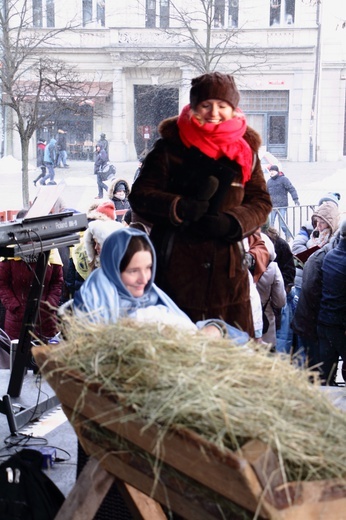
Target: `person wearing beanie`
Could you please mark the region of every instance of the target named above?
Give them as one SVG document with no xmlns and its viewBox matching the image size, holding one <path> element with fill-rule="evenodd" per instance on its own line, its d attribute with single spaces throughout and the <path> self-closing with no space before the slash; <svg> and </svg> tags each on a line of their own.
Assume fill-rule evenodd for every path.
<svg viewBox="0 0 346 520">
<path fill-rule="evenodd" d="M 124 211 L 130 209 L 130 205 L 128 199 L 129 194 L 130 190 L 129 186 L 126 180 L 121 179 L 117 180 L 116 179 L 111 182 L 108 191 L 108 195 L 110 199 L 113 203 L 116 211 L 116 219 L 118 222 L 122 222 Z"/>
<path fill-rule="evenodd" d="M 317 327 L 322 375 L 321 374 L 322 384 L 333 385 L 337 368 L 339 356 L 346 362 L 346 220 L 343 220 L 340 226 L 340 239 L 338 244 L 326 254 L 322 264 L 322 283 L 321 298 L 318 315 L 318 323 Z"/>
<path fill-rule="evenodd" d="M 271 226 L 274 227 L 276 219 L 278 219 L 280 228 L 284 233 L 287 241 L 291 238 L 290 232 L 285 224 L 287 216 L 288 198 L 288 194 L 290 194 L 295 204 L 299 206 L 300 205 L 297 191 L 291 182 L 279 169 L 277 165 L 272 165 L 269 170 L 270 177 L 267 182 L 267 188 L 270 195 L 273 208 L 271 215 Z M 281 218 L 277 217 L 280 213 Z"/>
<path fill-rule="evenodd" d="M 330 201 L 335 203 L 338 207 L 341 197 L 340 193 L 334 192 L 329 192 L 319 200 L 318 205 L 319 206 L 324 202 Z"/>
<path fill-rule="evenodd" d="M 247 126 L 246 118 L 239 106 L 240 96 L 234 79 L 231 75 L 214 71 L 191 79 L 190 103 L 184 107 L 179 115 L 162 121 L 159 126 L 160 138 L 144 159 L 140 174 L 132 185 L 129 200 L 133 213 L 148 223 L 158 259 L 156 282 L 193 321 L 216 316 L 254 336 L 254 332 L 250 301 L 248 272 L 244 264 L 244 252 L 239 243 L 264 223 L 271 210 L 271 204 L 258 155 L 261 140 L 257 132 Z"/>
<path fill-rule="evenodd" d="M 114 205 L 111 201 L 106 201 L 100 204 L 93 204 L 87 213 L 87 217 L 89 221 L 98 219 L 99 220 L 115 220 L 116 215 Z"/>
</svg>

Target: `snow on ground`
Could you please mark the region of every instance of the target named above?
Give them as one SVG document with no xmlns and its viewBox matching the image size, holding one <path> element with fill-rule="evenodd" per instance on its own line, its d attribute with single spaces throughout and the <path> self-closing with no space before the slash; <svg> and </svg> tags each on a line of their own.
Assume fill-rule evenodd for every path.
<svg viewBox="0 0 346 520">
<path fill-rule="evenodd" d="M 0 159 L 0 171 L 4 173 L 19 174 L 21 173 L 22 163 L 22 161 L 15 159 L 11 154 Z M 29 171 L 37 170 L 36 169 L 37 167 L 29 162 Z"/>
<path fill-rule="evenodd" d="M 300 194 L 304 193 L 304 199 L 308 197 L 310 203 L 312 199 L 317 203 L 320 198 L 329 192 L 336 192 L 340 194 L 341 198 L 339 202 L 339 208 L 341 213 L 346 213 L 346 187 L 345 183 L 346 177 L 346 169 L 341 169 L 319 181 L 307 183 L 305 180 L 303 185 L 299 187 L 298 183 L 297 189 Z M 305 201 L 300 200 L 302 204 Z M 302 199 L 301 195 L 299 199 Z"/>
</svg>

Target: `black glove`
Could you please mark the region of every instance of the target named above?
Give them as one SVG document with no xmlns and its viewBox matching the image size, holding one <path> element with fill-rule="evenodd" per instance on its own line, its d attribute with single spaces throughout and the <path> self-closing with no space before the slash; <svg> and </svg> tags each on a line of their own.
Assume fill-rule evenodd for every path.
<svg viewBox="0 0 346 520">
<path fill-rule="evenodd" d="M 218 180 L 214 177 L 210 175 L 198 189 L 195 197 L 183 197 L 177 202 L 176 211 L 179 218 L 184 221 L 197 222 L 201 217 L 207 213 L 209 206 L 209 201 L 218 188 Z"/>
<path fill-rule="evenodd" d="M 227 241 L 232 242 L 238 241 L 242 239 L 242 230 L 240 225 L 236 218 L 226 213 L 220 212 L 214 215 L 204 215 L 199 221 L 195 228 L 197 233 L 201 236 L 207 238 L 225 238 Z"/>
</svg>

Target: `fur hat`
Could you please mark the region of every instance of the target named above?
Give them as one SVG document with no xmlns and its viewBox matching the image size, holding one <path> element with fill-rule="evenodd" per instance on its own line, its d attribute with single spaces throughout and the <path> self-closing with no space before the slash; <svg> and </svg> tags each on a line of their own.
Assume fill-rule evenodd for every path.
<svg viewBox="0 0 346 520">
<path fill-rule="evenodd" d="M 87 217 L 90 220 L 115 220 L 116 216 L 115 209 L 113 202 L 109 201 L 108 202 L 104 202 L 89 210 Z"/>
<path fill-rule="evenodd" d="M 89 263 L 93 261 L 96 255 L 96 253 L 93 240 L 96 240 L 102 248 L 104 242 L 109 235 L 118 230 L 123 228 L 123 226 L 120 222 L 114 221 L 108 221 L 96 220 L 89 223 L 88 228 L 85 232 L 84 237 L 84 245 L 87 255 Z"/>
<path fill-rule="evenodd" d="M 199 103 L 208 99 L 219 99 L 227 102 L 235 109 L 238 105 L 240 99 L 240 95 L 232 75 L 224 74 L 217 72 L 212 73 L 208 73 L 192 79 L 190 93 L 190 105 L 192 109 L 195 109 Z"/>
</svg>

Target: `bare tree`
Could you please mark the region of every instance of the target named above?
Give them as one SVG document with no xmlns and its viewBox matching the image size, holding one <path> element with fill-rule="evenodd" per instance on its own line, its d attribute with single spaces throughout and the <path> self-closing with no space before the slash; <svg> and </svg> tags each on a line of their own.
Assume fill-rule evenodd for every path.
<svg viewBox="0 0 346 520">
<path fill-rule="evenodd" d="M 228 19 L 223 19 L 224 13 L 218 11 L 215 0 L 198 0 L 196 8 L 187 3 L 187 7 L 178 8 L 174 2 L 171 2 L 172 9 L 171 16 L 182 28 L 183 37 L 185 41 L 195 51 L 191 54 L 187 53 L 181 54 L 181 60 L 190 65 L 202 74 L 214 71 L 226 60 L 231 64 L 232 68 L 229 72 L 233 74 L 242 71 L 247 68 L 252 68 L 255 61 L 257 66 L 261 63 L 265 63 L 266 55 L 253 45 L 245 48 L 239 45 L 239 37 L 243 32 L 243 27 L 228 27 Z M 176 31 L 171 28 L 166 30 L 173 35 Z M 241 59 L 246 55 L 246 60 Z"/>
<path fill-rule="evenodd" d="M 23 207 L 29 207 L 28 168 L 29 143 L 36 130 L 41 128 L 45 121 L 55 118 L 58 114 L 67 109 L 72 109 L 88 97 L 87 84 L 80 83 L 77 71 L 61 60 L 54 58 L 51 51 L 60 33 L 72 30 L 71 24 L 62 28 L 44 29 L 35 29 L 27 0 L 2 0 L 2 8 L 0 12 L 0 45 L 2 60 L 0 71 L 1 87 L 1 103 L 3 110 L 10 109 L 15 130 L 19 133 L 21 147 L 22 169 L 22 191 Z"/>
<path fill-rule="evenodd" d="M 163 52 L 152 52 L 147 55 L 142 50 L 136 57 L 144 61 L 153 61 L 162 62 L 163 58 L 165 63 L 170 62 L 188 65 L 198 73 L 202 74 L 214 71 L 222 67 L 227 63 L 228 72 L 232 74 L 243 72 L 247 69 L 257 68 L 266 63 L 266 53 L 254 44 L 240 45 L 239 41 L 244 31 L 244 27 L 228 26 L 228 17 L 218 9 L 216 0 L 197 0 L 191 3 L 187 2 L 181 7 L 172 0 L 168 3 L 170 7 L 169 18 L 172 23 L 167 27 L 161 27 L 165 32 L 168 41 L 176 46 L 175 50 L 171 51 L 166 48 Z"/>
</svg>

